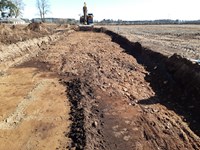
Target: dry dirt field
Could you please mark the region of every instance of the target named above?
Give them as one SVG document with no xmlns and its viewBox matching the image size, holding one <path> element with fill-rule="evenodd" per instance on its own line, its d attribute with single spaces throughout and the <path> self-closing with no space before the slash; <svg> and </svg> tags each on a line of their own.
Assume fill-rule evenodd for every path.
<svg viewBox="0 0 200 150">
<path fill-rule="evenodd" d="M 142 45 L 155 51 L 160 52 L 167 55 L 171 55 L 175 53 L 176 53 L 187 58 L 200 59 L 200 25 L 135 25 L 131 26 L 107 26 L 105 27 L 115 32 L 127 37 L 130 41 L 136 42 L 140 42 Z"/>
<path fill-rule="evenodd" d="M 129 150 L 196 150 L 200 149 L 200 112 L 199 108 L 200 104 L 199 100 L 200 94 L 199 65 L 190 62 L 176 55 L 169 58 L 144 47 L 143 46 L 143 41 L 136 40 L 140 35 L 133 36 L 131 41 L 122 36 L 104 28 L 96 29 L 86 32 L 75 30 L 66 25 L 31 24 L 25 27 L 0 26 L 4 29 L 10 30 L 9 34 L 3 32 L 1 41 L 0 54 L 0 149 L 5 150 L 45 150 L 79 149 L 94 150 L 121 150 L 125 149 Z M 18 39 L 13 40 L 9 40 L 16 31 L 12 30 L 19 30 Z M 29 36 L 24 30 L 29 32 Z M 165 49 L 169 49 L 166 45 Z M 194 77 L 191 77 L 191 72 Z M 145 40 L 148 41 L 146 36 Z"/>
</svg>

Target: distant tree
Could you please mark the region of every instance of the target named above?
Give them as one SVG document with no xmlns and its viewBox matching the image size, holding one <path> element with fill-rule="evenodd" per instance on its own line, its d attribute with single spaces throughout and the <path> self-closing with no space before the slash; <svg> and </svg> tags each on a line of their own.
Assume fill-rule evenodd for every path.
<svg viewBox="0 0 200 150">
<path fill-rule="evenodd" d="M 16 8 L 17 10 L 17 7 L 12 1 L 8 0 L 0 0 L 0 7 L 1 15 L 5 12 L 3 11 L 9 10 L 9 16 L 13 16 L 13 13 Z"/>
<path fill-rule="evenodd" d="M 5 10 L 6 8 L 7 10 L 8 4 L 8 0 L 0 0 L 0 10 L 1 12 Z"/>
<path fill-rule="evenodd" d="M 0 0 L 0 7 L 1 15 L 4 16 L 2 15 L 6 13 L 3 11 L 5 11 L 9 10 L 9 14 L 8 15 L 12 17 L 13 16 L 16 18 L 22 14 L 22 11 L 24 7 L 24 2 L 23 4 L 22 0 Z"/>
<path fill-rule="evenodd" d="M 46 13 L 47 15 L 50 11 L 50 5 L 49 0 L 37 0 L 36 2 L 36 6 L 39 12 L 40 17 L 43 23 L 44 21 L 45 23 L 45 19 Z"/>
<path fill-rule="evenodd" d="M 22 15 L 23 13 L 24 8 L 25 4 L 24 5 L 23 0 L 12 0 L 12 3 L 15 4 L 16 8 L 16 9 L 13 10 L 13 14 L 15 18 L 16 18 Z"/>
</svg>

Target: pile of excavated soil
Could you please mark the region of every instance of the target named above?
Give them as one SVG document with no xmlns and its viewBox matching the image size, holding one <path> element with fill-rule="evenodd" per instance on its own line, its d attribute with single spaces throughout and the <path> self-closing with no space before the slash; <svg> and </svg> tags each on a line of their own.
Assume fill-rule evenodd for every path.
<svg viewBox="0 0 200 150">
<path fill-rule="evenodd" d="M 16 29 L 16 26 L 11 26 L 3 24 L 1 24 L 0 27 L 0 43 L 5 44 L 9 44 L 14 43 L 18 41 L 22 41 L 24 39 L 22 38 L 27 38 L 28 36 L 26 32 L 20 29 Z"/>
<path fill-rule="evenodd" d="M 0 27 L 0 43 L 3 44 L 8 45 L 10 44 L 19 42 L 35 38 L 43 37 L 50 34 L 54 32 L 55 30 L 54 26 L 48 25 L 48 26 L 44 24 L 38 23 L 32 23 L 27 26 L 21 25 L 13 25 L 1 24 Z"/>
<path fill-rule="evenodd" d="M 3 24 L 0 24 L 0 34 L 2 35 L 6 35 L 11 33 L 12 29 L 10 27 Z"/>
<path fill-rule="evenodd" d="M 37 32 L 48 33 L 49 33 L 48 28 L 42 23 L 30 23 L 26 28 L 25 26 L 25 30 L 29 30 Z"/>
</svg>

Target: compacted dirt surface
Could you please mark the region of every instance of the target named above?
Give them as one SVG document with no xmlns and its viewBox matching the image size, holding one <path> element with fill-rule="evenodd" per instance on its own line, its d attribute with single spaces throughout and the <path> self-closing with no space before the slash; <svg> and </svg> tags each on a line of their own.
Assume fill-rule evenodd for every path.
<svg viewBox="0 0 200 150">
<path fill-rule="evenodd" d="M 200 149 L 199 126 L 199 111 L 194 112 L 189 110 L 199 105 L 199 101 L 195 106 L 184 103 L 179 103 L 179 99 L 187 102 L 188 97 L 192 97 L 192 102 L 198 101 L 198 85 L 193 86 L 195 90 L 190 89 L 190 93 L 184 90 L 184 83 L 180 87 L 178 82 L 164 69 L 157 63 L 147 60 L 153 57 L 150 53 L 148 59 L 140 52 L 142 48 L 139 43 L 131 43 L 126 39 L 110 31 L 103 31 L 106 29 L 96 29 L 95 32 L 86 32 L 76 31 L 60 34 L 58 39 L 38 47 L 43 50 L 38 50 L 36 55 L 30 55 L 30 59 L 24 59 L 20 63 L 14 64 L 6 69 L 2 69 L 0 76 L 0 109 L 0 149 L 86 149 L 90 150 L 97 149 L 115 149 L 120 150 L 124 149 L 143 150 L 174 150 L 178 149 L 183 150 Z M 169 70 L 173 72 L 174 67 L 169 59 Z M 160 55 L 158 62 L 165 59 Z M 138 54 L 129 50 L 138 50 Z M 179 59 L 175 55 L 172 59 Z M 2 60 L 1 65 L 7 62 Z M 150 65 L 145 65 L 149 61 Z"/>
<path fill-rule="evenodd" d="M 63 131 L 67 132 L 68 130 L 69 122 L 67 121 L 69 118 L 69 103 L 65 96 L 65 88 L 61 85 L 60 85 L 56 76 L 51 73 L 40 71 L 33 67 L 26 68 L 20 67 L 18 68 L 13 68 L 9 69 L 5 75 L 1 76 L 0 83 L 0 93 L 1 97 L 0 110 L 0 149 L 4 150 L 9 149 L 55 149 L 60 146 L 65 147 L 68 145 L 69 140 L 65 137 Z"/>
<path fill-rule="evenodd" d="M 144 46 L 150 48 L 155 51 L 162 53 L 166 55 L 171 55 L 175 53 L 179 53 L 178 54 L 187 58 L 200 59 L 200 46 L 199 42 L 200 38 L 200 25 L 131 25 L 129 26 L 105 26 L 109 29 L 127 37 L 130 41 L 139 42 Z"/>
</svg>

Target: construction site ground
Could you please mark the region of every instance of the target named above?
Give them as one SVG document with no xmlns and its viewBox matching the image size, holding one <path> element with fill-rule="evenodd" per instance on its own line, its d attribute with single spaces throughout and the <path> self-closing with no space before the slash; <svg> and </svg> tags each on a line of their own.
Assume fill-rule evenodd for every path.
<svg viewBox="0 0 200 150">
<path fill-rule="evenodd" d="M 6 42 L 6 40 L 1 40 L 2 46 L 0 53 L 0 143 L 0 149 L 5 150 L 21 149 L 27 150 L 72 149 L 86 149 L 90 150 L 97 149 L 120 150 L 124 149 L 143 150 L 196 150 L 200 149 L 199 126 L 200 122 L 199 115 L 198 89 L 199 85 L 191 85 L 196 89 L 188 91 L 176 80 L 177 74 L 174 79 L 163 66 L 161 60 L 167 60 L 169 66 L 173 65 L 174 60 L 179 58 L 177 55 L 169 59 L 161 54 L 154 54 L 152 50 L 147 50 L 139 43 L 133 43 L 127 39 L 103 28 L 88 32 L 76 31 L 68 26 L 56 25 L 47 28 L 47 25 L 39 25 L 29 29 L 29 34 L 38 36 L 32 36 L 24 40 Z M 169 67 L 171 71 L 176 67 Z M 191 97 L 192 101 L 188 101 Z M 155 56 L 159 58 L 153 58 Z"/>
<path fill-rule="evenodd" d="M 126 26 L 106 26 L 107 28 L 128 38 L 130 41 L 139 42 L 144 46 L 149 48 L 152 50 L 162 53 L 166 55 L 171 55 L 175 53 L 176 53 L 187 58 L 200 59 L 200 47 L 199 43 L 200 37 L 200 26 L 198 25 L 128 25 Z"/>
</svg>

